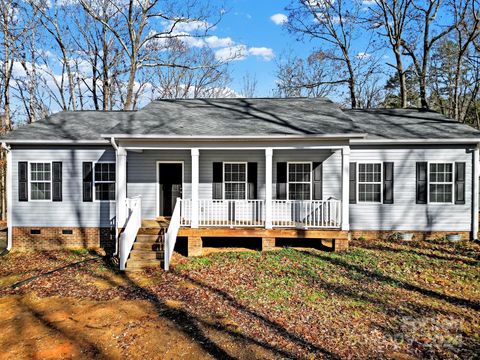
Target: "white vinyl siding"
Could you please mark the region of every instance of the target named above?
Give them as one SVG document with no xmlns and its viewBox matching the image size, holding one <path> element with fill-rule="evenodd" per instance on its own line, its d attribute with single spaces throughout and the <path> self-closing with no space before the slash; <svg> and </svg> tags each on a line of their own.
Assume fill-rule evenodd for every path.
<svg viewBox="0 0 480 360">
<path fill-rule="evenodd" d="M 398 147 L 391 148 L 385 147 L 375 148 L 371 147 L 352 146 L 350 161 L 358 163 L 363 162 L 394 162 L 394 204 L 360 203 L 350 205 L 350 226 L 352 230 L 401 230 L 424 231 L 469 231 L 471 227 L 471 204 L 472 178 L 472 155 L 465 147 L 457 146 L 446 146 L 442 148 L 435 146 L 416 147 L 412 146 L 402 148 Z M 416 204 L 416 162 L 466 162 L 465 194 L 467 201 L 463 204 Z"/>
<path fill-rule="evenodd" d="M 12 215 L 12 226 L 37 227 L 107 227 L 114 226 L 115 214 L 115 202 L 84 202 L 82 192 L 82 162 L 115 162 L 115 152 L 111 147 L 67 146 L 57 146 L 53 147 L 39 146 L 35 148 L 31 147 L 12 146 Z M 33 163 L 51 163 L 55 161 L 62 162 L 63 175 L 62 180 L 62 201 L 57 202 L 47 201 L 32 201 L 29 190 L 29 202 L 18 201 L 18 164 L 21 160 Z"/>
</svg>

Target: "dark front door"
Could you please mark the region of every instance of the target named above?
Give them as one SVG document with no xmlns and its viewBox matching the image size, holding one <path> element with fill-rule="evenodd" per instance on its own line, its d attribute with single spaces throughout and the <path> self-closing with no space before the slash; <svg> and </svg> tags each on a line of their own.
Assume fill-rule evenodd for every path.
<svg viewBox="0 0 480 360">
<path fill-rule="evenodd" d="M 160 216 L 171 216 L 174 208 L 176 199 L 182 197 L 182 185 L 183 165 L 180 163 L 160 163 L 158 168 L 159 174 L 159 204 Z"/>
</svg>

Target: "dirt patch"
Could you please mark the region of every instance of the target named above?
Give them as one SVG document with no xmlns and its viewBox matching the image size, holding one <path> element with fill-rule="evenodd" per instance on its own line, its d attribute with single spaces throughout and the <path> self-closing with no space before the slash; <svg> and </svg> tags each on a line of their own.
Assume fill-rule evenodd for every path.
<svg viewBox="0 0 480 360">
<path fill-rule="evenodd" d="M 33 296 L 9 296 L 0 299 L 0 326 L 2 333 L 0 340 L 0 359 L 24 358 L 41 359 L 89 358 L 130 359 L 154 358 L 169 359 L 212 359 L 211 355 L 203 349 L 201 344 L 194 341 L 181 330 L 175 323 L 162 317 L 150 302 L 140 300 L 124 301 L 120 300 L 96 301 L 54 297 L 40 298 Z M 214 338 L 233 352 L 248 354 L 257 358 L 266 356 L 262 349 L 241 349 L 233 340 L 209 330 L 205 335 Z M 181 303 L 172 301 L 170 305 L 174 307 L 182 307 Z M 23 341 L 18 341 L 20 336 Z"/>
</svg>

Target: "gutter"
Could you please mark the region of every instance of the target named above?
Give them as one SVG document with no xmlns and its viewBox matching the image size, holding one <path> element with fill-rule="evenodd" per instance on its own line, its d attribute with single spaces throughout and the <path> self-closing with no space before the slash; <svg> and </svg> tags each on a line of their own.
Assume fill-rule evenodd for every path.
<svg viewBox="0 0 480 360">
<path fill-rule="evenodd" d="M 7 207 L 6 211 L 7 215 L 7 246 L 6 250 L 9 251 L 11 250 L 13 245 L 12 222 L 12 155 L 10 147 L 3 141 L 0 146 L 5 150 L 7 154 L 6 163 L 6 177 L 5 175 L 6 183 L 6 203 Z"/>
<path fill-rule="evenodd" d="M 475 144 L 480 143 L 480 138 L 454 138 L 452 139 L 353 139 L 350 141 L 351 145 L 393 145 L 426 144 Z"/>
<path fill-rule="evenodd" d="M 328 140 L 360 138 L 365 138 L 368 134 L 360 133 L 346 133 L 342 134 L 317 134 L 295 135 L 255 135 L 251 136 L 239 135 L 214 136 L 210 135 L 172 135 L 150 134 L 135 134 L 131 135 L 125 134 L 101 134 L 102 137 L 107 138 L 127 139 L 146 140 L 156 140 L 169 141 L 173 140 L 182 141 L 190 141 L 194 140 L 211 142 L 215 141 L 236 140 L 240 141 L 261 140 L 310 140 L 321 139 Z"/>
<path fill-rule="evenodd" d="M 30 140 L 26 139 L 13 139 L 9 140 L 5 140 L 10 144 L 33 144 L 38 145 L 36 144 L 57 145 L 76 145 L 74 144 L 83 145 L 104 145 L 109 143 L 108 140 L 40 140 L 34 139 Z"/>
</svg>

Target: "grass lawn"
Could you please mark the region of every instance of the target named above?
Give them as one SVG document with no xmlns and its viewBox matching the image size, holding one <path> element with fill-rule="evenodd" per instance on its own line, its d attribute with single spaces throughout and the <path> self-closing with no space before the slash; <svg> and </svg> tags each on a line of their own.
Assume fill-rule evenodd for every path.
<svg viewBox="0 0 480 360">
<path fill-rule="evenodd" d="M 12 253 L 0 258 L 0 359 L 16 357 L 58 358 L 66 357 L 85 358 L 243 358 L 393 358 L 397 359 L 424 358 L 478 358 L 480 350 L 480 245 L 470 242 L 455 244 L 439 241 L 405 243 L 403 242 L 356 242 L 347 253 L 333 253 L 310 249 L 284 249 L 268 253 L 252 252 L 215 253 L 205 257 L 188 259 L 176 254 L 173 271 L 149 270 L 138 273 L 119 273 L 108 260 L 86 252 L 56 252 Z"/>
</svg>

